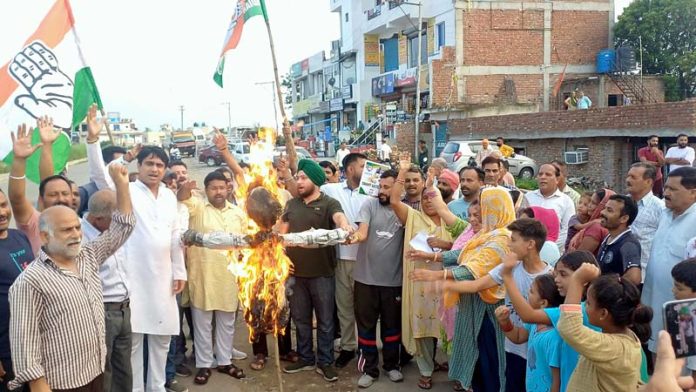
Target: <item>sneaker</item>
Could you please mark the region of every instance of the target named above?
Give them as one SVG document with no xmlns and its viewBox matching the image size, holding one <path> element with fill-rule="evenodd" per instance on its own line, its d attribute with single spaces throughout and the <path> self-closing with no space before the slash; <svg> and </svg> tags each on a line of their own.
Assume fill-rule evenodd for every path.
<svg viewBox="0 0 696 392">
<path fill-rule="evenodd" d="M 324 380 L 330 382 L 334 382 L 338 380 L 338 376 L 334 368 L 330 365 L 319 365 L 316 369 L 317 373 L 323 376 Z"/>
<path fill-rule="evenodd" d="M 297 373 L 303 371 L 308 371 L 313 370 L 315 369 L 315 365 L 311 363 L 303 361 L 304 360 L 299 360 L 298 362 L 292 363 L 287 366 L 283 368 L 283 372 L 290 374 Z"/>
<path fill-rule="evenodd" d="M 343 368 L 348 365 L 349 362 L 355 358 L 355 352 L 353 351 L 341 350 L 341 351 L 338 357 L 335 361 L 335 364 L 336 368 Z"/>
<path fill-rule="evenodd" d="M 248 355 L 247 354 L 243 352 L 233 348 L 232 351 L 232 360 L 242 360 L 247 359 Z"/>
<path fill-rule="evenodd" d="M 182 377 L 189 377 L 192 375 L 192 371 L 185 365 L 181 364 L 176 366 L 176 375 Z"/>
<path fill-rule="evenodd" d="M 361 388 L 367 388 L 371 386 L 374 382 L 375 380 L 376 379 L 371 376 L 367 374 L 364 374 L 359 378 L 358 383 L 358 387 Z"/>
<path fill-rule="evenodd" d="M 401 371 L 397 369 L 392 369 L 387 372 L 390 381 L 395 382 L 399 382 L 403 381 L 404 377 Z"/>
<path fill-rule="evenodd" d="M 179 384 L 178 380 L 175 379 L 170 382 L 164 385 L 167 392 L 188 392 L 188 388 L 180 383 Z"/>
</svg>

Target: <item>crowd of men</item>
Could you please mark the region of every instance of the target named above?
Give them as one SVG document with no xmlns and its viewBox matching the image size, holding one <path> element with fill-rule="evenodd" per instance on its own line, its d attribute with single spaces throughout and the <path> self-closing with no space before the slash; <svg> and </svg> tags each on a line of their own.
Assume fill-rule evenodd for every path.
<svg viewBox="0 0 696 392">
<path fill-rule="evenodd" d="M 78 187 L 65 176 L 53 173 L 52 145 L 59 133 L 47 117 L 38 122 L 41 143 L 32 146 L 30 132 L 23 126 L 13 136 L 13 160 L 7 192 L 0 192 L 0 389 L 33 391 L 185 391 L 175 375 L 192 375 L 182 361 L 187 343 L 181 327 L 186 316 L 194 340 L 195 384 L 206 385 L 213 370 L 238 379 L 247 375 L 234 361 L 248 356 L 233 347 L 238 288 L 225 253 L 196 247 L 184 248 L 179 236 L 189 227 L 200 232 L 247 233 L 247 214 L 236 204 L 235 186 L 245 180 L 245 168 L 227 150 L 227 141 L 220 133 L 213 140 L 227 166 L 207 174 L 201 189 L 188 178 L 184 162 L 171 160 L 161 147 L 147 146 L 128 151 L 120 147 L 99 148 L 101 124 L 93 107 L 88 117 L 87 143 L 90 183 Z M 418 301 L 403 297 L 408 283 L 405 248 L 415 233 L 409 233 L 415 213 L 438 216 L 431 198 L 441 197 L 454 217 L 469 222 L 471 207 L 477 204 L 482 189 L 496 186 L 509 192 L 517 208 L 541 207 L 555 212 L 559 228 L 551 251 L 557 261 L 583 224 L 583 196 L 567 185 L 568 167 L 560 160 L 541 164 L 537 177 L 539 189 L 525 193 L 517 189 L 505 169 L 505 158 L 510 153 L 502 138 L 497 139 L 498 152 L 477 157 L 477 166 L 465 167 L 458 174 L 448 170 L 445 161 L 434 159 L 426 171 L 402 161 L 380 176 L 378 197 L 370 197 L 358 191 L 367 156 L 359 153 L 342 153 L 338 165 L 299 160 L 296 170 L 282 159 L 275 165 L 285 210 L 275 228 L 280 233 L 341 228 L 351 233 L 350 241 L 335 248 L 287 248 L 287 254 L 292 262 L 292 285 L 287 288 L 294 336 L 289 325 L 284 336 L 278 336 L 285 373 L 316 371 L 329 383 L 338 379 L 336 368 L 346 367 L 358 357 L 359 387 L 368 388 L 380 377 L 377 335 L 382 340 L 382 368 L 391 382 L 403 381 L 402 369 L 415 354 L 420 369 L 447 369 L 447 364 L 434 362 L 437 338 L 426 344 L 418 338 L 415 352 L 405 339 L 404 312 L 415 311 Z M 580 241 L 573 249 L 592 249 L 603 273 L 617 273 L 642 287 L 644 304 L 656 310 L 673 298 L 670 271 L 696 242 L 696 170 L 686 134 L 664 155 L 655 136 L 639 151 L 640 162 L 634 163 L 626 176 L 626 194 L 595 202 L 602 235 L 593 243 Z M 25 196 L 27 158 L 40 147 L 42 179 L 36 204 Z M 263 370 L 269 355 L 265 337 L 254 341 L 251 369 Z M 443 251 L 452 248 L 453 237 L 428 238 L 430 246 Z M 649 348 L 654 353 L 660 317 L 654 318 Z M 132 182 L 127 167 L 130 162 L 137 161 L 137 171 Z M 420 388 L 431 388 L 430 374 L 423 374 Z M 340 353 L 334 357 L 334 340 L 340 335 Z M 402 310 L 402 301 L 414 301 L 414 308 Z M 434 251 L 433 264 L 437 264 L 445 254 Z M 586 196 L 590 204 L 605 189 Z M 437 187 L 437 197 L 427 192 L 429 187 Z M 9 228 L 13 216 L 17 230 Z"/>
</svg>

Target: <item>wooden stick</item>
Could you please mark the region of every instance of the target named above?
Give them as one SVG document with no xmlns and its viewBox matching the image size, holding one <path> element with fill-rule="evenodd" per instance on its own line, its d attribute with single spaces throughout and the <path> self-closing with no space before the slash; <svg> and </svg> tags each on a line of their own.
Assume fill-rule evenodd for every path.
<svg viewBox="0 0 696 392">
<path fill-rule="evenodd" d="M 276 93 L 278 97 L 278 103 L 281 115 L 283 119 L 283 134 L 285 139 L 286 151 L 288 158 L 288 164 L 293 174 L 297 172 L 297 167 L 298 161 L 293 138 L 292 131 L 290 127 L 288 118 L 283 104 L 284 100 L 282 95 L 277 63 L 273 39 L 269 20 L 266 18 L 265 22 L 269 39 L 275 81 Z"/>
<path fill-rule="evenodd" d="M 104 126 L 106 127 L 107 133 L 107 134 L 112 145 L 115 145 L 111 130 L 108 123 L 108 117 L 106 121 L 104 121 Z M 102 117 L 106 117 L 107 116 L 102 107 L 100 110 L 100 115 L 101 113 Z"/>
<path fill-rule="evenodd" d="M 282 392 L 284 391 L 284 389 L 281 370 L 280 363 L 280 358 L 279 349 L 278 338 L 273 333 L 273 337 L 275 349 L 275 358 L 276 370 L 279 386 L 279 391 Z"/>
</svg>

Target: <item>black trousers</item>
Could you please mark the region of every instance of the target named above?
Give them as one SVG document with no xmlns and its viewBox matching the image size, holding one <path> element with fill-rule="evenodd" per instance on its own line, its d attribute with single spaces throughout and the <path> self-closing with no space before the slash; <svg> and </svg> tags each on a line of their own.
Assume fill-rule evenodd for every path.
<svg viewBox="0 0 696 392">
<path fill-rule="evenodd" d="M 286 355 L 292 351 L 291 328 L 290 320 L 289 319 L 285 329 L 284 334 L 277 337 L 279 349 L 279 354 L 282 356 Z M 254 355 L 262 354 L 266 357 L 269 357 L 269 352 L 267 342 L 267 334 L 261 334 L 256 336 L 255 340 L 252 343 L 252 350 Z"/>
<path fill-rule="evenodd" d="M 377 322 L 380 321 L 380 334 L 382 343 L 383 369 L 387 371 L 399 368 L 401 341 L 401 303 L 402 287 L 390 287 L 367 285 L 356 281 L 354 285 L 354 302 L 355 316 L 358 332 L 358 346 L 360 355 L 358 365 L 360 371 L 375 378 L 379 377 L 379 356 L 376 339 L 377 331 Z"/>
</svg>

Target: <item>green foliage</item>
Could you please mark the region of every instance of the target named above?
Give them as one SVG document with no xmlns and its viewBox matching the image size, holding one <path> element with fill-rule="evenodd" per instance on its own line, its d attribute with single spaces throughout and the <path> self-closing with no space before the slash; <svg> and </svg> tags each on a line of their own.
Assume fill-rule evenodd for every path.
<svg viewBox="0 0 696 392">
<path fill-rule="evenodd" d="M 521 189 L 528 190 L 534 190 L 538 189 L 538 184 L 537 180 L 533 178 L 531 179 L 525 179 L 517 178 L 515 182 L 517 187 Z"/>
<path fill-rule="evenodd" d="M 668 100 L 676 100 L 696 96 L 696 0 L 634 0 L 623 12 L 614 28 L 615 41 L 616 45 L 629 45 L 639 50 L 641 37 L 642 38 L 643 56 L 643 72 L 647 74 L 661 74 L 666 75 L 665 81 L 666 93 Z"/>
</svg>

